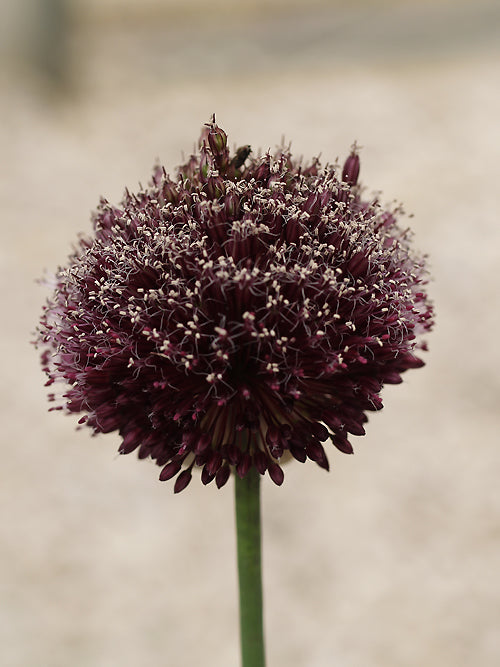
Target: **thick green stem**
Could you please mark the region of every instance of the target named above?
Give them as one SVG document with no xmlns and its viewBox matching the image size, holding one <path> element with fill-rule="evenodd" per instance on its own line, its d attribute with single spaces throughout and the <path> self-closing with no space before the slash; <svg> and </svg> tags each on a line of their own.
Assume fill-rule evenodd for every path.
<svg viewBox="0 0 500 667">
<path fill-rule="evenodd" d="M 240 613 L 240 632 L 242 667 L 265 667 L 265 658 L 263 628 L 263 607 L 261 561 L 261 530 L 260 507 L 260 475 L 253 467 L 242 480 L 235 473 L 235 496 L 237 543 Z"/>
</svg>

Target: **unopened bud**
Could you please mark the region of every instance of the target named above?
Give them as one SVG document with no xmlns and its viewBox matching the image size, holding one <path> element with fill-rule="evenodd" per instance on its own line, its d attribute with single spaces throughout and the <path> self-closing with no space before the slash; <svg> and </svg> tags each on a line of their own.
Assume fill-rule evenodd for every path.
<svg viewBox="0 0 500 667">
<path fill-rule="evenodd" d="M 352 152 L 349 156 L 345 162 L 342 173 L 342 180 L 352 186 L 356 184 L 359 175 L 360 167 L 360 162 L 359 157 L 356 153 Z"/>
<path fill-rule="evenodd" d="M 222 152 L 226 149 L 227 145 L 227 134 L 221 129 L 216 125 L 211 127 L 208 136 L 208 142 L 211 149 L 214 154 L 217 154 Z"/>
<path fill-rule="evenodd" d="M 206 193 L 210 199 L 217 200 L 225 194 L 225 187 L 224 182 L 222 178 L 218 176 L 209 176 L 207 181 L 206 188 Z"/>
</svg>

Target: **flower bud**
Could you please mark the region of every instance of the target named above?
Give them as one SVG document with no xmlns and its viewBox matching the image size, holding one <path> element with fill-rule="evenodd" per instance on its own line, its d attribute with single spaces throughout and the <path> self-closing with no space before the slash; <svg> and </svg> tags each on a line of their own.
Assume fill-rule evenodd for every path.
<svg viewBox="0 0 500 667">
<path fill-rule="evenodd" d="M 342 173 L 342 180 L 352 186 L 356 185 L 359 174 L 360 168 L 360 163 L 359 156 L 353 151 L 349 156 L 345 162 Z"/>
<path fill-rule="evenodd" d="M 208 136 L 208 142 L 211 149 L 214 154 L 222 153 L 226 149 L 227 145 L 227 135 L 222 129 L 217 126 L 210 128 Z"/>
</svg>

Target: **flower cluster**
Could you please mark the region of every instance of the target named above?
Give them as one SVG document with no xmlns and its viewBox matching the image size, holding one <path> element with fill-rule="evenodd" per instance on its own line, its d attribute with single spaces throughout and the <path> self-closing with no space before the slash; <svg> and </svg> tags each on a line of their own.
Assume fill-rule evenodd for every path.
<svg viewBox="0 0 500 667">
<path fill-rule="evenodd" d="M 82 239 L 68 263 L 55 277 L 55 290 L 44 310 L 37 338 L 49 384 L 59 380 L 65 384 L 59 409 L 84 415 L 79 419 L 96 433 L 119 432 L 121 454 L 138 449 L 139 458 L 152 457 L 161 468 L 160 480 L 176 477 L 174 491 L 182 491 L 191 480 L 193 467 L 201 468 L 201 482 L 224 486 L 232 470 L 242 478 L 253 467 L 280 485 L 283 480 L 282 460 L 292 457 L 301 463 L 309 459 L 328 470 L 324 443 L 329 440 L 342 452 L 352 453 L 349 434 L 363 435 L 366 412 L 381 409 L 380 390 L 385 383 L 399 383 L 403 371 L 424 365 L 414 352 L 426 345 L 416 339 L 432 327 L 432 307 L 423 289 L 426 275 L 424 259 L 411 253 L 409 231 L 398 227 L 399 210 L 388 210 L 362 196 L 358 182 L 359 158 L 354 148 L 343 166 L 295 161 L 286 147 L 255 158 L 247 145 L 230 154 L 226 134 L 213 120 L 204 129 L 197 150 L 172 180 L 160 166 L 155 169 L 151 185 L 134 195 L 127 191 L 119 208 L 102 199 L 93 220 L 94 237 Z"/>
</svg>

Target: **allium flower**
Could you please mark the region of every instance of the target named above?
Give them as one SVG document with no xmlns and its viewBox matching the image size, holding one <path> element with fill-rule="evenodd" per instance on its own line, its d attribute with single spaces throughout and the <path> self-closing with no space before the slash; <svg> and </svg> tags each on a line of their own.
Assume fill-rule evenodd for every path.
<svg viewBox="0 0 500 667">
<path fill-rule="evenodd" d="M 224 485 L 233 469 L 241 478 L 253 467 L 280 485 L 283 480 L 282 460 L 292 457 L 301 463 L 309 459 L 328 470 L 328 460 L 322 443 L 329 440 L 342 452 L 353 453 L 348 434 L 363 435 L 366 412 L 381 409 L 380 391 L 385 383 L 400 383 L 402 371 L 424 365 L 414 352 L 426 346 L 416 339 L 432 326 L 432 308 L 423 289 L 426 274 L 424 259 L 411 253 L 409 231 L 398 226 L 399 209 L 387 210 L 363 195 L 358 184 L 359 160 L 355 147 L 343 166 L 297 162 L 286 148 L 254 158 L 248 145 L 229 153 L 226 134 L 213 119 L 204 129 L 198 149 L 172 180 L 160 166 L 155 169 L 151 185 L 134 195 L 127 191 L 119 208 L 102 199 L 93 220 L 94 238 L 82 239 L 67 266 L 57 272 L 55 290 L 44 311 L 37 339 L 49 384 L 61 379 L 66 385 L 60 409 L 83 414 L 81 420 L 97 433 L 118 431 L 122 439 L 119 452 L 126 454 L 138 449 L 139 458 L 152 457 L 161 468 L 160 480 L 176 477 L 175 493 L 189 484 L 194 466 L 201 469 L 201 482 Z"/>
</svg>

